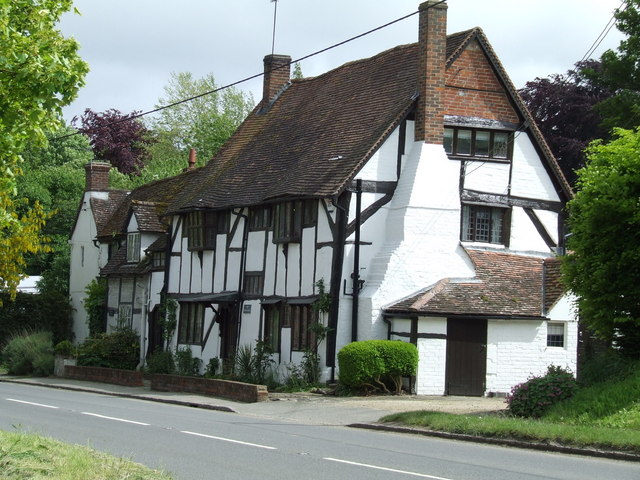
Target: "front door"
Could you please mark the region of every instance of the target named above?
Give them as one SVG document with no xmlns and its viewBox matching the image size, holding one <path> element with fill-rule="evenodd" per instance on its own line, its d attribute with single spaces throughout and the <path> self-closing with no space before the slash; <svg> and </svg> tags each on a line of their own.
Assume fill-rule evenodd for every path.
<svg viewBox="0 0 640 480">
<path fill-rule="evenodd" d="M 220 324 L 221 348 L 220 356 L 224 360 L 222 361 L 231 359 L 234 355 L 236 350 L 238 337 L 237 304 L 235 303 L 221 303 L 218 308 L 218 312 Z"/>
<path fill-rule="evenodd" d="M 150 355 L 159 349 L 163 349 L 164 347 L 163 330 L 160 321 L 161 316 L 160 307 L 156 306 L 148 317 L 149 324 L 147 353 L 146 358 L 148 359 Z"/>
<path fill-rule="evenodd" d="M 486 366 L 487 319 L 448 319 L 447 326 L 446 386 L 445 393 L 449 395 L 482 396 L 485 390 Z"/>
</svg>

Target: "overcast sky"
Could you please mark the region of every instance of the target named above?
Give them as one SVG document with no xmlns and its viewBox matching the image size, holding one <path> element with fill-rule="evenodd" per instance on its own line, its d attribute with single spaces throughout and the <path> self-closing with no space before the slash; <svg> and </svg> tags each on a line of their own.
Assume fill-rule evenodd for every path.
<svg viewBox="0 0 640 480">
<path fill-rule="evenodd" d="M 267 0 L 75 0 L 75 5 L 82 15 L 66 14 L 59 26 L 64 35 L 75 37 L 81 45 L 80 56 L 89 63 L 91 70 L 77 100 L 64 111 L 67 120 L 89 108 L 98 111 L 115 108 L 125 113 L 151 110 L 161 96 L 172 72 L 188 71 L 199 77 L 212 72 L 220 86 L 263 72 L 263 56 L 271 53 L 274 9 L 274 2 Z M 520 89 L 527 81 L 555 73 L 563 73 L 586 54 L 608 23 L 621 0 L 448 0 L 448 34 L 478 26 L 483 29 L 516 86 Z M 421 0 L 278 0 L 275 53 L 290 55 L 297 59 L 416 11 Z M 394 25 L 301 62 L 304 76 L 315 76 L 346 62 L 370 56 L 397 45 L 415 42 L 417 38 L 417 14 Z M 623 37 L 614 27 L 592 57 L 597 58 L 607 48 L 615 49 Z M 260 100 L 262 84 L 260 78 L 237 87 L 252 92 L 256 101 Z"/>
</svg>

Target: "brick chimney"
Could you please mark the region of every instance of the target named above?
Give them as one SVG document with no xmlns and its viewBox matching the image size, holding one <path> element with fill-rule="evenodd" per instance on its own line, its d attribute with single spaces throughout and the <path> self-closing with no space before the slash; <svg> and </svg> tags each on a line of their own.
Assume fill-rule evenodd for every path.
<svg viewBox="0 0 640 480">
<path fill-rule="evenodd" d="M 85 191 L 106 191 L 109 187 L 109 172 L 111 168 L 110 163 L 97 161 L 99 162 L 90 162 L 85 165 L 86 182 Z"/>
<path fill-rule="evenodd" d="M 290 81 L 290 67 L 291 57 L 287 55 L 276 55 L 272 54 L 264 57 L 264 78 L 263 89 L 262 108 L 266 107 L 282 87 Z"/>
<path fill-rule="evenodd" d="M 418 72 L 419 97 L 415 120 L 415 141 L 422 140 L 426 143 L 433 144 L 442 144 L 444 131 L 444 101 L 446 58 L 446 40 L 447 4 L 433 0 L 429 0 L 419 5 L 419 63 Z"/>
<path fill-rule="evenodd" d="M 188 165 L 187 170 L 191 170 L 195 169 L 197 161 L 196 156 L 196 149 L 192 148 L 191 148 L 189 152 Z"/>
</svg>

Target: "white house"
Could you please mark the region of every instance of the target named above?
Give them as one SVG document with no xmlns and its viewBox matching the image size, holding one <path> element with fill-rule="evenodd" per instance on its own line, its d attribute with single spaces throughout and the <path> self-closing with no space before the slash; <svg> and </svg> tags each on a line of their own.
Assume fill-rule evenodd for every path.
<svg viewBox="0 0 640 480">
<path fill-rule="evenodd" d="M 266 340 L 282 370 L 316 345 L 310 326 L 319 321 L 331 329 L 320 349 L 324 379 L 337 378 L 336 352 L 348 342 L 374 338 L 396 338 L 417 344 L 421 358 L 415 388 L 418 394 L 482 395 L 501 392 L 554 364 L 576 368 L 577 322 L 568 297 L 560 287 L 555 253 L 563 239 L 563 207 L 572 192 L 533 120 L 480 28 L 446 36 L 446 4 L 428 1 L 420 5 L 419 41 L 349 63 L 314 78 L 290 79 L 290 56 L 266 55 L 263 99 L 214 158 L 204 167 L 131 194 L 131 202 L 116 215 L 128 219 L 106 235 L 123 239 L 121 252 L 101 272 L 109 278 L 109 306 L 112 317 L 129 318 L 147 347 L 160 292 L 179 303 L 179 322 L 173 345 L 186 346 L 205 363 L 212 357 L 226 359 L 240 346 Z M 157 279 L 145 264 L 125 252 L 155 245 L 148 254 L 157 257 Z M 319 314 L 313 307 L 324 289 L 331 301 L 329 311 Z M 154 205 L 161 227 L 154 229 L 140 219 Z"/>
</svg>

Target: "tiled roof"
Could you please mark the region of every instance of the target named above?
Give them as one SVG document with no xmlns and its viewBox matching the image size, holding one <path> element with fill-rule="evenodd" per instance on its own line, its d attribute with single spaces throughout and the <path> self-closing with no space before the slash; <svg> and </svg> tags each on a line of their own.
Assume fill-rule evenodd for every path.
<svg viewBox="0 0 640 480">
<path fill-rule="evenodd" d="M 557 260 L 495 251 L 466 249 L 475 267 L 477 276 L 467 279 L 443 279 L 425 291 L 392 305 L 385 310 L 389 313 L 413 313 L 425 315 L 458 315 L 481 316 L 497 318 L 504 317 L 536 318 L 543 317 L 546 312 L 546 307 L 555 303 L 564 292 L 561 288 L 555 288 L 560 284 Z M 552 267 L 545 270 L 545 264 Z"/>
<path fill-rule="evenodd" d="M 166 224 L 161 223 L 160 217 L 166 209 L 168 203 L 162 202 L 148 202 L 137 200 L 132 200 L 131 207 L 137 222 L 139 231 L 144 232 L 164 232 L 168 229 Z"/>
<path fill-rule="evenodd" d="M 545 266 L 544 304 L 545 312 L 550 310 L 564 293 L 565 292 L 565 288 L 561 280 L 561 261 L 559 257 L 553 257 L 545 259 Z"/>
<path fill-rule="evenodd" d="M 259 104 L 214 158 L 205 166 L 197 181 L 189 181 L 183 195 L 170 204 L 168 211 L 173 213 L 201 208 L 219 209 L 251 205 L 295 197 L 331 197 L 339 194 L 413 106 L 417 97 L 418 43 L 396 47 L 369 58 L 348 63 L 317 77 L 294 80 L 264 112 Z M 479 38 L 511 93 L 517 98 L 517 94 L 480 28 L 475 28 L 447 36 L 447 65 L 451 63 L 470 40 Z M 556 165 L 550 168 L 554 173 L 562 175 Z M 549 155 L 547 160 L 555 164 L 553 156 Z M 526 108 L 520 100 L 517 107 Z M 551 152 L 542 147 L 545 154 Z"/>
<path fill-rule="evenodd" d="M 90 198 L 90 204 L 96 224 L 98 232 L 104 227 L 109 219 L 126 198 L 130 192 L 123 190 L 109 190 L 107 198 Z"/>
<path fill-rule="evenodd" d="M 149 259 L 145 257 L 139 263 L 127 263 L 127 252 L 126 241 L 111 257 L 105 266 L 101 269 L 100 274 L 104 276 L 112 275 L 127 276 L 141 275 L 147 273 L 151 267 L 151 263 Z"/>
</svg>

